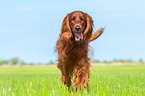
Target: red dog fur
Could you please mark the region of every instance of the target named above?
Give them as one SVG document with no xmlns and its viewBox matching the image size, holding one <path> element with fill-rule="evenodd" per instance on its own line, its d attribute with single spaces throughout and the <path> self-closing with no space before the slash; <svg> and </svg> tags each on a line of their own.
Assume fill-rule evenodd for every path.
<svg viewBox="0 0 145 96">
<path fill-rule="evenodd" d="M 64 19 L 62 24 L 62 28 L 60 36 L 57 42 L 56 49 L 58 52 L 58 67 L 61 71 L 62 76 L 61 78 L 61 82 L 66 85 L 70 88 L 71 84 L 71 79 L 74 73 L 75 77 L 75 79 L 74 83 L 76 90 L 79 86 L 80 89 L 87 87 L 85 88 L 88 88 L 88 84 L 89 72 L 90 65 L 88 55 L 88 50 L 89 52 L 88 46 L 89 42 L 93 41 L 94 40 L 100 36 L 103 32 L 104 28 L 98 30 L 93 34 L 92 35 L 93 27 L 93 21 L 91 17 L 86 13 L 79 11 L 74 11 L 66 16 Z"/>
</svg>

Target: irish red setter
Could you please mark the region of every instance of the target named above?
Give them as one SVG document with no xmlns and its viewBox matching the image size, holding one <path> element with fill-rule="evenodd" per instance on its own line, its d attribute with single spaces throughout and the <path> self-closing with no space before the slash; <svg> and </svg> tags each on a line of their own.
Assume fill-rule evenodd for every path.
<svg viewBox="0 0 145 96">
<path fill-rule="evenodd" d="M 89 52 L 88 45 L 89 43 L 97 38 L 102 34 L 104 29 L 103 28 L 98 30 L 93 34 L 92 35 L 93 27 L 93 21 L 91 17 L 86 13 L 79 11 L 74 11 L 66 16 L 63 21 L 62 26 L 61 33 L 59 38 L 57 42 L 56 49 L 58 52 L 58 67 L 61 71 L 62 76 L 61 78 L 61 82 L 65 84 L 70 88 L 71 84 L 71 79 L 74 73 L 75 77 L 75 79 L 74 84 L 77 91 L 78 86 L 81 89 L 86 87 L 87 88 L 88 88 L 88 84 L 89 72 L 90 65 L 88 55 L 88 50 Z"/>
</svg>

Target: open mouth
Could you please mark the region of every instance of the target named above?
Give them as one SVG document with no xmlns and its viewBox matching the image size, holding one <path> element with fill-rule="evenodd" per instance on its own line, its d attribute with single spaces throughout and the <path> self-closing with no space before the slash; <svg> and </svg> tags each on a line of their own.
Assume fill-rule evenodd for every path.
<svg viewBox="0 0 145 96">
<path fill-rule="evenodd" d="M 74 33 L 75 42 L 76 41 L 84 40 L 83 39 L 83 33 L 81 32 L 79 33 Z"/>
</svg>

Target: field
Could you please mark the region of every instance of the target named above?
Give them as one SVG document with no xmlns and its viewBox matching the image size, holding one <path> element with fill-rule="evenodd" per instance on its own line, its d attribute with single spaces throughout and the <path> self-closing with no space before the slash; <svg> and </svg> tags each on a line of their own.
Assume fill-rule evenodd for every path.
<svg viewBox="0 0 145 96">
<path fill-rule="evenodd" d="M 0 96 L 145 96 L 145 66 L 95 66 L 95 67 L 91 69 L 91 73 L 89 81 L 89 89 L 87 90 L 85 89 L 81 92 L 73 92 L 68 90 L 65 86 L 61 84 L 60 80 L 61 74 L 60 76 L 60 71 L 55 67 L 30 67 L 22 68 L 24 67 L 12 68 L 0 68 Z"/>
</svg>

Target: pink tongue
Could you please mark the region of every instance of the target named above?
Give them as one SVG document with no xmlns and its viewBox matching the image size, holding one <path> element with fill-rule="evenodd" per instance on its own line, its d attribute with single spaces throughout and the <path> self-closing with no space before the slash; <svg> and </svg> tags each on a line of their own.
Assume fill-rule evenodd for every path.
<svg viewBox="0 0 145 96">
<path fill-rule="evenodd" d="M 75 41 L 79 41 L 83 39 L 83 34 L 81 33 L 75 33 Z"/>
</svg>

